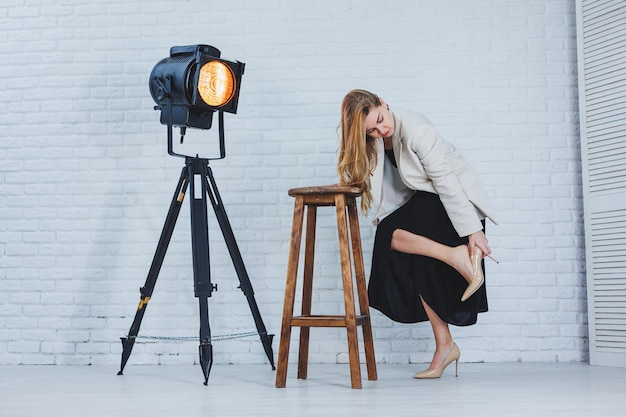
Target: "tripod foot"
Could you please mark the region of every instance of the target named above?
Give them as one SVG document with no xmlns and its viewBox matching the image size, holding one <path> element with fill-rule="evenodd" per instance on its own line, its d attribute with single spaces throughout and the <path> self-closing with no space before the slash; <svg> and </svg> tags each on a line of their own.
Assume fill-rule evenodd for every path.
<svg viewBox="0 0 626 417">
<path fill-rule="evenodd" d="M 212 345 L 208 342 L 201 341 L 199 348 L 200 363 L 205 379 L 204 385 L 207 385 L 213 361 L 212 360 Z"/>
<path fill-rule="evenodd" d="M 273 352 L 272 345 L 274 334 L 263 334 L 260 338 L 265 351 L 267 357 L 273 370 L 277 369 L 276 368 L 274 362 Z"/>
<path fill-rule="evenodd" d="M 133 345 L 134 347 L 135 338 L 133 335 L 128 337 L 120 337 L 123 346 L 123 350 L 122 355 L 120 370 L 116 375 L 123 375 L 123 371 L 132 351 Z"/>
</svg>

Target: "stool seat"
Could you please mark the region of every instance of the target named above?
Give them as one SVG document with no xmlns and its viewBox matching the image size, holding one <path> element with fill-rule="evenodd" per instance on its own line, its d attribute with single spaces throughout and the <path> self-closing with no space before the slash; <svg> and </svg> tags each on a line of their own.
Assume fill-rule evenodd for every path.
<svg viewBox="0 0 626 417">
<path fill-rule="evenodd" d="M 356 200 L 361 194 L 360 188 L 334 184 L 328 185 L 294 188 L 289 190 L 288 194 L 295 198 L 290 250 L 289 255 L 276 379 L 276 387 L 285 388 L 292 327 L 300 327 L 300 339 L 298 361 L 298 379 L 307 379 L 308 363 L 309 337 L 311 327 L 345 327 L 347 333 L 351 380 L 351 388 L 361 388 L 361 377 L 358 344 L 357 326 L 361 326 L 362 330 L 368 380 L 377 380 L 372 332 L 366 286 Z M 311 315 L 314 248 L 317 207 L 335 206 L 337 222 L 345 314 L 341 315 Z M 303 222 L 305 210 L 307 215 L 305 234 L 305 242 L 302 295 L 302 315 L 294 316 L 294 306 Z M 352 265 L 354 267 L 359 313 L 356 313 L 352 272 Z"/>
<path fill-rule="evenodd" d="M 289 190 L 287 195 L 294 197 L 298 195 L 320 195 L 331 194 L 333 195 L 339 193 L 355 197 L 361 196 L 361 190 L 357 187 L 348 186 L 344 186 L 337 184 L 331 184 L 333 185 L 314 186 L 295 188 Z"/>
</svg>

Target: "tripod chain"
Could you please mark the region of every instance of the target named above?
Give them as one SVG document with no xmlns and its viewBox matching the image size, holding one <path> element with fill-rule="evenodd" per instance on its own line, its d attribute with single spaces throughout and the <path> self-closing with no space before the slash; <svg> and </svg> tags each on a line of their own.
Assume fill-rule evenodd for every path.
<svg viewBox="0 0 626 417">
<path fill-rule="evenodd" d="M 162 340 L 165 341 L 199 341 L 199 337 L 189 337 L 181 336 L 177 337 L 163 336 L 141 336 L 137 335 L 136 339 Z M 211 341 L 218 341 L 229 340 L 257 335 L 257 332 L 249 332 L 245 333 L 238 333 L 222 335 L 216 336 L 211 338 Z"/>
</svg>

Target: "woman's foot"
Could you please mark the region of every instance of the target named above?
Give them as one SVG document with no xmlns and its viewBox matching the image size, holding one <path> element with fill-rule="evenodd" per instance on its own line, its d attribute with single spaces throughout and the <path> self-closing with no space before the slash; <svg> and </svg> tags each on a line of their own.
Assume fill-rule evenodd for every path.
<svg viewBox="0 0 626 417">
<path fill-rule="evenodd" d="M 414 375 L 414 378 L 419 379 L 432 379 L 440 377 L 447 366 L 456 360 L 456 376 L 458 376 L 458 363 L 460 356 L 460 351 L 455 343 L 452 343 L 451 349 L 445 349 L 443 348 L 436 351 L 430 366 L 429 368 Z M 446 352 L 444 357 L 444 352 Z"/>
<path fill-rule="evenodd" d="M 452 256 L 450 260 L 450 265 L 458 272 L 459 272 L 468 283 L 471 283 L 474 277 L 474 271 L 472 263 L 470 258 L 469 249 L 467 245 L 461 245 L 456 247 L 452 248 Z"/>
</svg>

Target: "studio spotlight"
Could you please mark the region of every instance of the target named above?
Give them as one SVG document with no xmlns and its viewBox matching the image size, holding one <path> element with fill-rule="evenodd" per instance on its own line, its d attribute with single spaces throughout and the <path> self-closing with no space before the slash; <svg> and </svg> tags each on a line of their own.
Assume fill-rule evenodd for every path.
<svg viewBox="0 0 626 417">
<path fill-rule="evenodd" d="M 215 214 L 240 283 L 239 287 L 246 297 L 262 344 L 271 366 L 275 370 L 272 346 L 273 335 L 267 333 L 256 302 L 253 289 L 209 164 L 210 159 L 221 159 L 225 157 L 223 118 L 224 112 L 236 113 L 244 64 L 220 59 L 220 50 L 208 45 L 174 46 L 170 50 L 170 56 L 159 61 L 152 70 L 149 81 L 150 92 L 156 104 L 155 109 L 161 111 L 160 122 L 168 127 L 168 154 L 185 158 L 185 165 L 182 169 L 144 287 L 140 287 L 140 302 L 127 336 L 121 338 L 123 347 L 120 371 L 121 376 L 132 351 L 145 312 L 152 295 L 183 201 L 189 188 L 193 271 L 194 279 L 194 295 L 199 301 L 200 326 L 199 337 L 199 361 L 207 384 L 213 360 L 211 331 L 209 321 L 208 299 L 218 287 L 211 280 L 207 210 L 210 202 Z M 173 127 L 181 128 L 181 143 L 187 128 L 211 129 L 213 112 L 218 112 L 220 153 L 219 158 L 210 158 L 177 154 L 173 151 L 172 138 Z"/>
<path fill-rule="evenodd" d="M 246 65 L 241 62 L 233 62 L 220 59 L 221 54 L 218 49 L 207 45 L 193 45 L 189 46 L 175 46 L 170 49 L 170 56 L 159 61 L 151 72 L 149 86 L 152 97 L 157 105 L 155 109 L 161 111 L 160 122 L 168 127 L 168 152 L 175 156 L 185 156 L 174 153 L 171 144 L 171 127 L 181 127 L 181 143 L 187 127 L 203 129 L 210 129 L 212 125 L 213 113 L 218 111 L 220 116 L 220 141 L 221 153 L 220 158 L 224 158 L 223 145 L 223 112 L 236 114 L 238 105 L 241 80 Z"/>
</svg>

